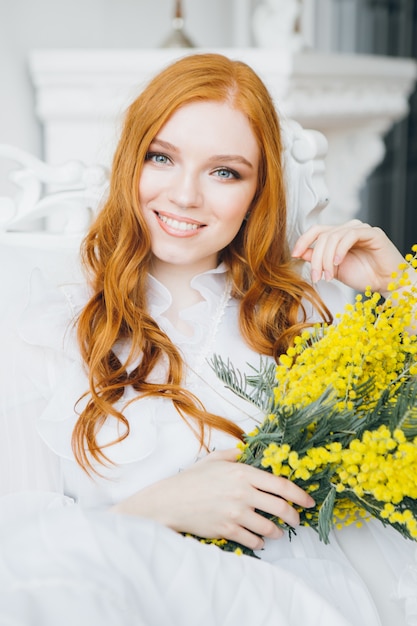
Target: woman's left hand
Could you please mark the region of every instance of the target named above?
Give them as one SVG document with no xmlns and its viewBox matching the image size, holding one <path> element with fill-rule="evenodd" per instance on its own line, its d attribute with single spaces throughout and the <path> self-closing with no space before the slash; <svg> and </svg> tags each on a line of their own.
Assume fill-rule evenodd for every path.
<svg viewBox="0 0 417 626">
<path fill-rule="evenodd" d="M 311 264 L 311 276 L 314 283 L 324 277 L 327 281 L 335 278 L 355 290 L 363 291 L 368 287 L 386 296 L 388 284 L 392 281 L 392 274 L 404 260 L 400 252 L 381 229 L 377 227 L 373 227 L 358 220 L 354 219 L 342 225 L 332 226 L 316 225 L 307 230 L 297 241 L 292 252 L 292 257 L 303 259 Z"/>
</svg>

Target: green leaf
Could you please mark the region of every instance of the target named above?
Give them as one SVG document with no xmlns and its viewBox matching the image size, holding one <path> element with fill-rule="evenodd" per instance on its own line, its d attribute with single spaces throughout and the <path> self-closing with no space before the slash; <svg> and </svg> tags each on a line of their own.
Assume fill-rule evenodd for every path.
<svg viewBox="0 0 417 626">
<path fill-rule="evenodd" d="M 275 382 L 275 373 L 276 365 L 265 359 L 260 358 L 259 370 L 248 364 L 255 373 L 251 376 L 243 375 L 240 371 L 236 369 L 230 361 L 224 362 L 222 358 L 218 355 L 214 355 L 209 363 L 218 378 L 224 383 L 226 387 L 232 391 L 238 396 L 252 403 L 259 409 L 265 413 L 269 412 L 272 404 L 274 394 L 273 389 Z"/>
<path fill-rule="evenodd" d="M 318 531 L 320 539 L 326 544 L 330 543 L 329 542 L 329 537 L 330 531 L 333 525 L 333 513 L 336 497 L 336 488 L 331 488 L 320 509 L 318 517 Z"/>
</svg>

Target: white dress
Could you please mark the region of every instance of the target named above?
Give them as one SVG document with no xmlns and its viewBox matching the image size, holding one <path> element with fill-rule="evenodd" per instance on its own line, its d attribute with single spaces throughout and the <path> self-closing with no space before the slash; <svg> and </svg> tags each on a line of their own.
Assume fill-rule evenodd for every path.
<svg viewBox="0 0 417 626">
<path fill-rule="evenodd" d="M 296 538 L 267 541 L 260 560 L 227 553 L 182 536 L 151 521 L 107 512 L 110 506 L 146 486 L 190 466 L 201 454 L 196 438 L 167 399 L 142 399 L 130 404 L 124 412 L 130 423 L 130 436 L 106 450 L 115 465 L 100 469 L 103 477 L 89 478 L 74 461 L 70 440 L 77 416 L 74 405 L 88 387 L 71 322 L 89 297 L 84 285 L 72 284 L 50 291 L 37 271 L 32 278 L 30 304 L 16 326 L 16 311 L 3 328 L 1 378 L 0 485 L 3 496 L 0 500 L 0 625 L 73 626 L 139 625 L 154 626 L 268 625 L 283 626 L 409 626 L 417 623 L 417 574 L 416 545 L 376 522 L 361 529 L 349 528 L 332 535 L 330 546 L 322 544 L 312 529 L 298 528 Z M 224 266 L 194 278 L 193 285 L 200 293 L 203 301 L 182 311 L 182 317 L 195 329 L 191 338 L 178 332 L 164 315 L 172 302 L 168 290 L 150 276 L 148 301 L 151 315 L 181 350 L 188 367 L 186 385 L 210 411 L 230 418 L 248 431 L 259 417 L 254 408 L 224 388 L 207 362 L 212 354 L 219 354 L 243 371 L 259 364 L 259 357 L 244 344 L 237 328 L 238 304 L 229 296 Z M 115 440 L 119 433 L 115 419 L 108 418 L 98 437 L 101 445 Z M 225 434 L 212 432 L 209 449 L 231 448 L 236 442 Z M 123 403 L 135 396 L 133 390 L 126 391 Z"/>
</svg>

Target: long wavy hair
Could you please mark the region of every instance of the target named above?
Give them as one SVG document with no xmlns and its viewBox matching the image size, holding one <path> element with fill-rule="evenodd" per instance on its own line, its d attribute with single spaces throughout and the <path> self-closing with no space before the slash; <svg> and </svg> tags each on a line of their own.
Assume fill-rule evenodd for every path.
<svg viewBox="0 0 417 626">
<path fill-rule="evenodd" d="M 151 260 L 151 240 L 138 200 L 139 181 L 149 146 L 159 131 L 178 108 L 191 102 L 206 101 L 225 102 L 244 113 L 258 142 L 260 157 L 257 185 L 249 216 L 232 242 L 222 251 L 220 260 L 226 264 L 232 283 L 232 295 L 240 300 L 240 331 L 248 345 L 261 354 L 277 358 L 288 346 L 307 318 L 303 302 L 309 301 L 323 318 L 330 319 L 330 314 L 313 289 L 293 268 L 286 240 L 286 201 L 282 162 L 282 147 L 279 122 L 273 102 L 264 84 L 248 65 L 217 54 L 198 54 L 184 57 L 160 72 L 129 107 L 113 162 L 108 199 L 89 230 L 82 247 L 82 258 L 93 294 L 78 318 L 78 340 L 89 377 L 88 401 L 75 426 L 72 442 L 76 460 L 88 472 L 95 471 L 93 462 L 106 463 L 109 459 L 96 440 L 97 433 L 108 415 L 114 416 L 121 424 L 120 441 L 129 435 L 129 422 L 115 404 L 122 397 L 126 386 L 132 385 L 140 397 L 162 395 L 171 400 L 180 414 L 195 431 L 203 446 L 207 429 L 216 428 L 237 437 L 242 435 L 240 428 L 228 419 L 207 412 L 197 398 L 182 387 L 183 364 L 179 351 L 148 313 L 146 297 L 147 276 Z M 148 382 L 150 372 L 162 358 L 167 364 L 167 379 L 156 384 Z M 123 364 L 114 352 L 114 345 L 122 340 L 128 343 L 131 351 Z M 138 364 L 129 375 L 127 369 L 140 359 Z"/>
</svg>

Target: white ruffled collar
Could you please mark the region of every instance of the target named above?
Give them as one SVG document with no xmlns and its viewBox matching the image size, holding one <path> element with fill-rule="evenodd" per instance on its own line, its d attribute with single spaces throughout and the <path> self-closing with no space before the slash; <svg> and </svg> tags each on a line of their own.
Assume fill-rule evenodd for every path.
<svg viewBox="0 0 417 626">
<path fill-rule="evenodd" d="M 29 305 L 26 309 L 20 326 L 21 336 L 30 344 L 55 351 L 61 364 L 56 373 L 49 400 L 38 422 L 38 432 L 49 447 L 62 457 L 72 461 L 71 436 L 77 417 L 73 404 L 88 390 L 88 380 L 78 347 L 74 322 L 91 295 L 85 283 L 69 284 L 56 288 L 47 283 L 39 270 L 32 275 Z M 201 295 L 203 300 L 183 310 L 181 315 L 192 323 L 195 331 L 191 338 L 179 333 L 164 316 L 172 301 L 170 291 L 152 276 L 149 276 L 149 289 L 148 304 L 149 312 L 158 324 L 171 338 L 183 353 L 188 363 L 196 373 L 205 360 L 214 340 L 217 330 L 230 296 L 230 288 L 225 265 L 221 264 L 216 268 L 194 277 L 191 284 Z M 130 436 L 109 450 L 112 460 L 120 465 L 148 457 L 156 449 L 159 430 L 165 422 L 175 423 L 181 420 L 176 410 L 161 399 L 150 398 L 140 400 L 140 419 L 136 419 L 139 405 L 132 403 L 124 411 L 131 425 Z M 113 417 L 109 416 L 99 434 L 100 444 L 105 445 L 114 440 L 120 435 L 119 424 Z M 120 401 L 120 408 L 135 395 L 134 389 L 127 388 L 124 399 Z M 88 398 L 84 397 L 77 407 L 77 411 L 81 410 Z M 152 375 L 160 377 L 162 372 L 156 367 Z"/>
<path fill-rule="evenodd" d="M 74 359 L 79 348 L 75 345 L 71 346 L 74 340 L 74 333 L 72 328 L 79 314 L 91 295 L 90 289 L 86 283 L 72 283 L 62 285 L 58 288 L 50 284 L 39 269 L 35 269 L 31 274 L 28 302 L 19 324 L 19 333 L 27 343 L 69 352 Z M 197 319 L 196 311 L 208 305 L 212 310 L 225 290 L 227 281 L 227 268 L 223 262 L 218 267 L 193 277 L 190 285 L 199 292 L 204 301 L 183 310 L 181 316 L 188 321 Z M 148 303 L 149 313 L 158 323 L 163 320 L 164 330 L 168 330 L 170 335 L 174 334 L 173 340 L 189 342 L 191 340 L 175 330 L 163 316 L 172 304 L 172 297 L 170 291 L 159 281 L 149 273 L 148 282 Z M 198 340 L 196 335 L 191 342 Z"/>
<path fill-rule="evenodd" d="M 207 301 L 212 301 L 221 296 L 225 288 L 225 284 L 227 269 L 226 264 L 222 263 L 215 268 L 194 276 L 190 283 L 191 287 L 200 293 L 201 296 Z M 164 314 L 170 307 L 172 303 L 172 295 L 168 288 L 151 274 L 149 274 L 148 281 L 148 291 L 147 296 L 148 306 L 150 313 L 154 318 Z"/>
<path fill-rule="evenodd" d="M 204 300 L 212 302 L 221 296 L 224 291 L 225 287 L 227 269 L 226 264 L 222 263 L 214 269 L 198 274 L 192 278 L 190 283 L 191 287 L 200 293 Z M 154 319 L 164 314 L 170 307 L 172 303 L 172 297 L 171 293 L 167 287 L 151 274 L 148 275 L 148 291 L 147 296 L 149 312 Z"/>
<path fill-rule="evenodd" d="M 180 318 L 187 323 L 193 330 L 192 335 L 185 335 L 179 331 L 175 327 L 165 315 L 172 303 L 172 296 L 168 288 L 150 274 L 148 282 L 148 305 L 149 313 L 159 326 L 171 339 L 179 347 L 186 350 L 197 349 L 212 330 L 215 320 L 222 315 L 222 311 L 230 296 L 230 288 L 227 278 L 227 268 L 223 262 L 216 268 L 194 276 L 191 281 L 191 287 L 200 293 L 202 300 L 190 306 L 184 307 L 180 312 Z"/>
</svg>

